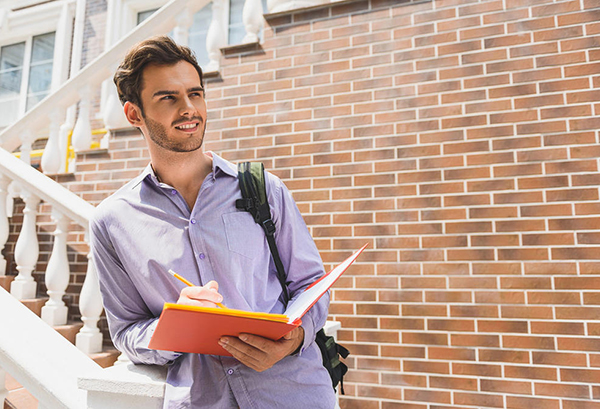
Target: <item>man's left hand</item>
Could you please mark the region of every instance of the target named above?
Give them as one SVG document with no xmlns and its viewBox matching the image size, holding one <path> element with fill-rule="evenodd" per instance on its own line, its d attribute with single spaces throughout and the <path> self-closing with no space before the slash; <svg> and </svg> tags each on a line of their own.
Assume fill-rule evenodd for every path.
<svg viewBox="0 0 600 409">
<path fill-rule="evenodd" d="M 222 337 L 219 342 L 222 347 L 230 353 L 239 361 L 245 365 L 259 372 L 265 371 L 270 368 L 279 361 L 297 350 L 304 340 L 304 329 L 301 327 L 297 327 L 278 341 L 275 341 L 255 335 L 249 334 L 240 334 L 239 338 L 233 337 Z"/>
</svg>

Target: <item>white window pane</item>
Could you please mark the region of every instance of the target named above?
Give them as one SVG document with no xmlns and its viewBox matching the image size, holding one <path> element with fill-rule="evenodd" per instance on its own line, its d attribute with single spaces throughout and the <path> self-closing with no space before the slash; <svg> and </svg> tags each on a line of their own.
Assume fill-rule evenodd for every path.
<svg viewBox="0 0 600 409">
<path fill-rule="evenodd" d="M 49 91 L 44 91 L 46 92 L 42 92 L 28 95 L 27 102 L 26 110 L 28 110 L 32 108 L 49 94 Z"/>
<path fill-rule="evenodd" d="M 46 34 L 33 37 L 32 52 L 31 62 L 34 64 L 38 62 L 47 61 L 51 61 L 53 58 L 54 51 L 55 33 L 50 33 Z"/>
<path fill-rule="evenodd" d="M 18 97 L 14 99 L 9 99 L 5 100 L 5 99 L 0 100 L 0 128 L 6 127 L 18 119 L 18 108 L 19 104 Z"/>
<path fill-rule="evenodd" d="M 19 95 L 20 91 L 22 75 L 22 70 L 14 70 L 10 71 L 0 72 L 0 98 L 3 98 L 7 96 L 11 96 Z"/>
<path fill-rule="evenodd" d="M 152 10 L 148 10 L 140 12 L 137 15 L 137 25 L 138 25 L 148 18 L 155 12 L 159 9 L 150 9 Z"/>
<path fill-rule="evenodd" d="M 22 43 L 14 44 L 7 46 L 2 47 L 0 53 L 0 72 L 7 70 L 14 69 L 21 69 L 23 65 L 24 54 L 25 46 L 25 42 Z"/>
<path fill-rule="evenodd" d="M 208 53 L 206 49 L 206 39 L 207 33 L 212 17 L 212 12 L 211 7 L 206 6 L 194 14 L 192 25 L 189 30 L 189 47 L 193 50 L 198 62 L 200 66 L 206 66 L 209 62 Z"/>
<path fill-rule="evenodd" d="M 46 91 L 50 89 L 52 77 L 52 62 L 36 65 L 32 65 L 30 69 L 30 73 L 28 91 L 29 94 L 33 93 Z"/>
</svg>

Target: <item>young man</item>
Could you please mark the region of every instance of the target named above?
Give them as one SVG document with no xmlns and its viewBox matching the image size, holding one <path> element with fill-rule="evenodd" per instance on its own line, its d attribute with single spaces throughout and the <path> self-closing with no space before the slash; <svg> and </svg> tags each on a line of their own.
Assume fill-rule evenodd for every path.
<svg viewBox="0 0 600 409">
<path fill-rule="evenodd" d="M 140 130 L 147 141 L 151 162 L 141 174 L 99 205 L 91 224 L 91 239 L 93 259 L 97 269 L 112 340 L 134 363 L 168 365 L 165 408 L 334 408 L 335 394 L 313 338 L 326 320 L 329 299 L 327 294 L 303 317 L 302 325 L 277 342 L 250 334 L 223 338 L 220 343 L 234 358 L 150 350 L 148 344 L 165 301 L 210 307 L 222 301 L 227 307 L 252 311 L 283 313 L 281 288 L 264 233 L 249 213 L 236 209 L 235 200 L 241 198 L 236 167 L 217 155 L 202 150 L 207 114 L 201 70 L 188 48 L 178 46 L 167 37 L 156 37 L 136 45 L 128 54 L 118 69 L 114 79 L 129 122 Z M 277 231 L 276 239 L 292 299 L 324 273 L 317 249 L 289 192 L 278 178 L 267 173 L 267 194 Z M 196 285 L 188 288 L 166 272 L 171 268 Z"/>
</svg>

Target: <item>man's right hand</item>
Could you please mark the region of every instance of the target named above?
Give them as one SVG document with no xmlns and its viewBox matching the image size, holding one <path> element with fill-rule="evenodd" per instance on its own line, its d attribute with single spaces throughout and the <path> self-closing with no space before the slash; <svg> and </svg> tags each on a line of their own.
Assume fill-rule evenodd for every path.
<svg viewBox="0 0 600 409">
<path fill-rule="evenodd" d="M 177 304 L 206 307 L 217 307 L 216 303 L 219 303 L 223 301 L 223 297 L 218 292 L 218 283 L 213 280 L 202 286 L 197 286 L 185 287 L 181 292 Z"/>
</svg>

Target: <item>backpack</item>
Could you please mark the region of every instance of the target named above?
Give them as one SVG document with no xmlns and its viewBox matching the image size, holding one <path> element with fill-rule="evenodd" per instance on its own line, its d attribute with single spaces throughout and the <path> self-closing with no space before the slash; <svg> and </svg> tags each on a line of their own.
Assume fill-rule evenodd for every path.
<svg viewBox="0 0 600 409">
<path fill-rule="evenodd" d="M 244 162 L 238 164 L 238 178 L 243 198 L 236 201 L 236 208 L 250 212 L 255 222 L 261 226 L 265 232 L 268 244 L 276 267 L 278 278 L 282 288 L 283 305 L 287 306 L 290 297 L 286 282 L 286 274 L 276 245 L 274 236 L 276 229 L 271 217 L 270 207 L 267 198 L 265 182 L 264 165 L 259 162 Z M 340 384 L 341 393 L 344 394 L 343 385 L 343 377 L 348 370 L 347 365 L 340 361 L 339 357 L 347 358 L 349 351 L 344 347 L 336 343 L 333 337 L 326 335 L 322 328 L 317 332 L 315 341 L 320 349 L 324 366 L 330 374 L 334 390 Z"/>
</svg>

